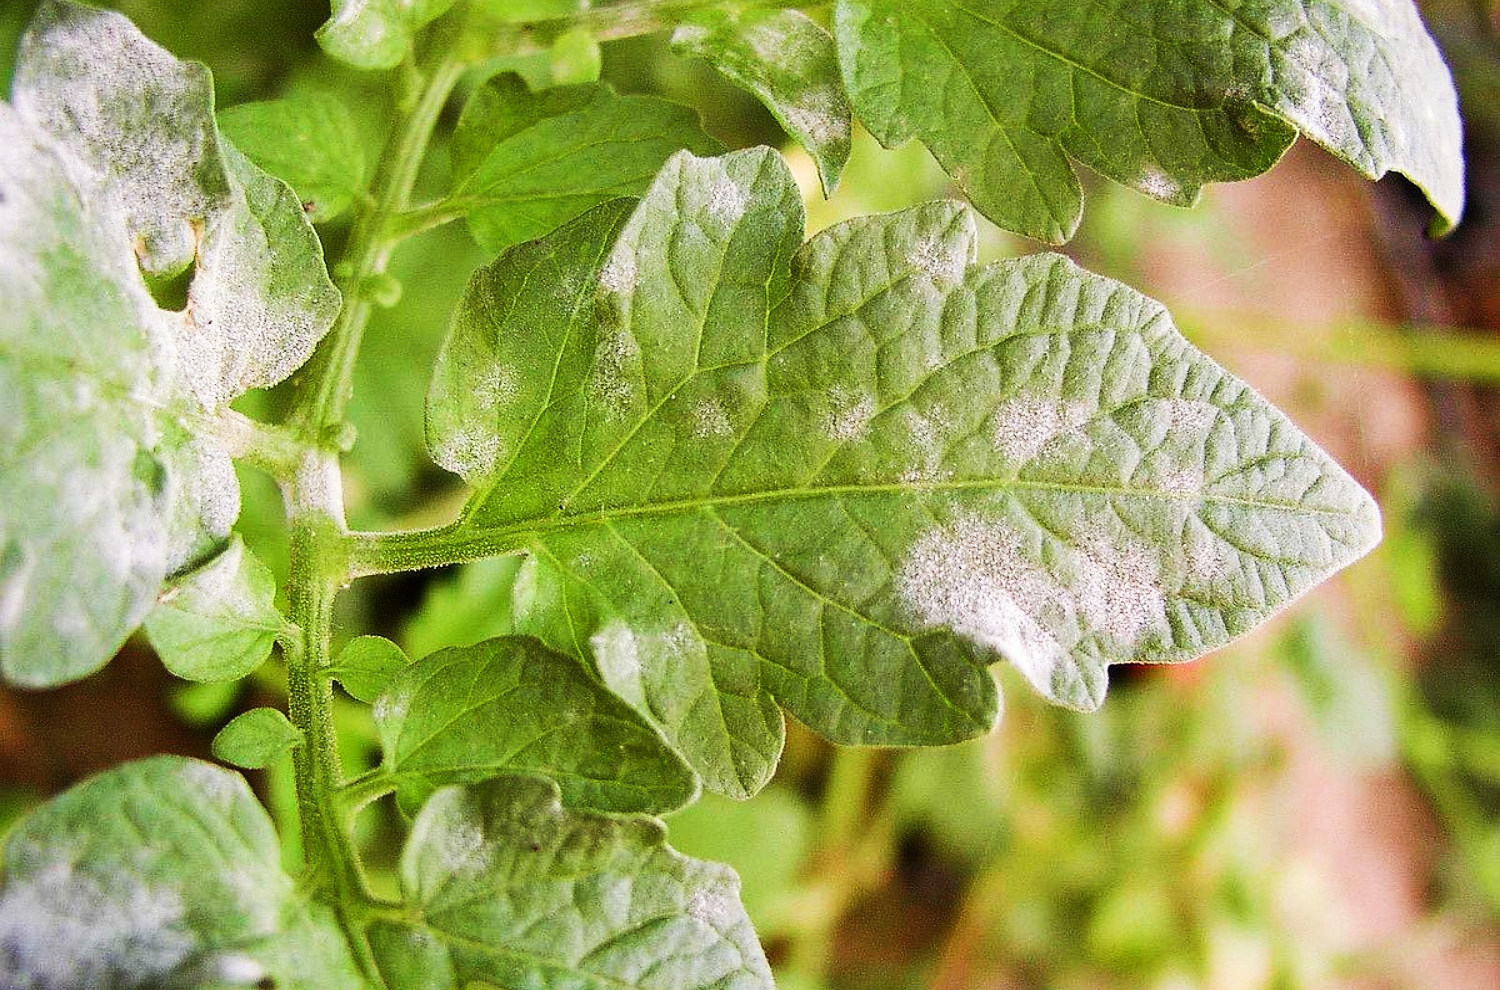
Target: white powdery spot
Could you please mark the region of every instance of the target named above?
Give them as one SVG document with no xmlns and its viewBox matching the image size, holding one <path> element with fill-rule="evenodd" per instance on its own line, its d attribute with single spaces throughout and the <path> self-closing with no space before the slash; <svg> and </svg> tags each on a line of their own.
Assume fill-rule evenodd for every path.
<svg viewBox="0 0 1500 990">
<path fill-rule="evenodd" d="M 606 292 L 614 294 L 628 294 L 634 291 L 639 281 L 639 271 L 635 254 L 627 245 L 621 244 L 612 254 L 600 273 L 599 280 L 599 287 Z"/>
<path fill-rule="evenodd" d="M 1204 472 L 1190 469 L 1169 473 L 1158 482 L 1158 488 L 1162 493 L 1175 498 L 1195 498 L 1202 495 L 1205 484 Z"/>
<path fill-rule="evenodd" d="M 595 352 L 593 373 L 590 384 L 591 392 L 612 414 L 619 415 L 627 411 L 637 391 L 633 375 L 641 354 L 639 346 L 629 333 L 617 332 L 601 340 Z"/>
<path fill-rule="evenodd" d="M 810 144 L 819 145 L 849 140 L 851 133 L 849 118 L 825 109 L 833 104 L 836 95 L 826 87 L 807 91 L 797 104 L 781 107 L 781 116 L 787 128 L 804 137 Z"/>
<path fill-rule="evenodd" d="M 482 409 L 489 410 L 512 401 L 518 393 L 518 385 L 514 369 L 495 361 L 484 373 L 477 376 L 472 388 L 475 403 Z"/>
<path fill-rule="evenodd" d="M 734 915 L 733 906 L 729 898 L 718 891 L 699 889 L 693 891 L 687 903 L 686 910 L 689 916 L 717 930 L 731 924 Z"/>
<path fill-rule="evenodd" d="M 591 637 L 590 644 L 600 676 L 613 691 L 634 707 L 641 708 L 646 705 L 640 649 L 636 635 L 628 624 L 617 619 L 611 621 Z"/>
<path fill-rule="evenodd" d="M 214 975 L 223 982 L 232 985 L 253 985 L 264 979 L 267 974 L 263 966 L 256 960 L 243 954 L 231 953 L 219 957 L 214 964 Z"/>
<path fill-rule="evenodd" d="M 372 711 L 373 716 L 377 722 L 400 722 L 404 719 L 409 709 L 411 699 L 408 693 L 403 690 L 394 694 L 382 694 L 375 702 Z"/>
<path fill-rule="evenodd" d="M 1168 175 L 1158 170 L 1150 169 L 1141 174 L 1137 179 L 1135 184 L 1138 189 L 1147 195 L 1165 201 L 1176 200 L 1181 198 L 1183 191 L 1179 182 Z"/>
<path fill-rule="evenodd" d="M 1018 398 L 1006 402 L 997 407 L 992 417 L 992 437 L 996 449 L 1010 459 L 1022 462 L 1030 461 L 1049 444 L 1060 437 L 1076 431 L 1086 423 L 1089 417 L 1088 406 L 1078 402 L 1059 402 L 1028 398 Z"/>
<path fill-rule="evenodd" d="M 1206 534 L 1202 534 L 1187 543 L 1185 552 L 1189 579 L 1200 584 L 1212 584 L 1230 575 L 1237 562 L 1237 553 L 1230 545 L 1215 537 Z"/>
<path fill-rule="evenodd" d="M 1178 399 L 1161 400 L 1168 420 L 1169 429 L 1176 431 L 1206 432 L 1214 423 L 1219 409 L 1211 403 L 1196 400 Z"/>
<path fill-rule="evenodd" d="M 826 424 L 826 431 L 830 439 L 842 443 L 860 439 L 866 432 L 876 413 L 874 397 L 853 392 L 841 386 L 835 386 L 830 392 L 831 407 Z"/>
<path fill-rule="evenodd" d="M 1075 550 L 1076 576 L 1072 593 L 1077 611 L 1089 628 L 1102 631 L 1120 642 L 1134 642 L 1142 633 L 1165 623 L 1165 601 L 1158 567 L 1145 547 L 1125 544 L 1106 535 L 1082 539 Z"/>
<path fill-rule="evenodd" d="M 179 773 L 183 783 L 197 790 L 216 804 L 226 807 L 244 794 L 241 776 L 210 764 L 195 760 L 185 763 Z"/>
<path fill-rule="evenodd" d="M 895 588 L 905 606 L 927 625 L 944 628 L 1001 654 L 1043 693 L 1049 691 L 1052 670 L 1066 660 L 1066 652 L 1055 636 L 1033 618 L 1056 598 L 1056 588 L 1048 576 L 1029 558 L 1017 534 L 1007 526 L 968 516 L 949 527 L 935 526 L 915 542 L 896 573 Z"/>
<path fill-rule="evenodd" d="M 906 258 L 907 263 L 927 277 L 940 284 L 951 285 L 961 281 L 968 267 L 967 246 L 961 241 L 946 243 L 939 238 L 930 236 L 923 239 L 916 244 Z"/>
<path fill-rule="evenodd" d="M 718 436 L 730 436 L 733 432 L 733 427 L 729 417 L 722 405 L 715 399 L 705 399 L 695 408 L 692 415 L 693 424 L 692 433 L 695 438 L 701 439 Z"/>
<path fill-rule="evenodd" d="M 749 206 L 750 198 L 748 192 L 737 182 L 725 173 L 711 180 L 707 196 L 706 207 L 710 216 L 726 226 L 736 223 L 743 217 Z"/>
<path fill-rule="evenodd" d="M 47 989 L 81 987 L 154 985 L 165 981 L 187 961 L 197 944 L 184 925 L 185 908 L 178 890 L 164 885 L 150 886 L 126 872 L 85 874 L 66 862 L 55 862 L 26 877 L 10 877 L 0 904 L 0 986 Z"/>
<path fill-rule="evenodd" d="M 471 875 L 484 872 L 491 863 L 491 850 L 486 844 L 482 821 L 477 811 L 466 805 L 459 816 L 446 822 L 437 844 L 437 854 L 446 873 L 457 875 Z"/>
<path fill-rule="evenodd" d="M 467 479 L 483 478 L 492 474 L 497 467 L 502 453 L 502 446 L 499 436 L 491 430 L 465 427 L 453 431 L 441 439 L 433 453 L 439 464 Z"/>
</svg>

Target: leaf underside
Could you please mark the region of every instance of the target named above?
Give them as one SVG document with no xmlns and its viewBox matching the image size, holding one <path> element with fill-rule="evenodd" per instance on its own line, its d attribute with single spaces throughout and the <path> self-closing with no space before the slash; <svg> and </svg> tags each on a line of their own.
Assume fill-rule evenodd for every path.
<svg viewBox="0 0 1500 990">
<path fill-rule="evenodd" d="M 606 685 L 655 722 L 715 791 L 751 794 L 771 775 L 783 740 L 782 707 L 837 743 L 900 745 L 945 744 L 988 731 L 998 706 L 987 664 L 1004 656 L 1053 701 L 1089 710 L 1102 702 L 1110 662 L 1187 660 L 1237 637 L 1376 542 L 1378 511 L 1361 488 L 1274 408 L 1185 342 L 1158 303 L 1052 255 L 973 268 L 975 226 L 965 206 L 943 202 L 833 227 L 803 246 L 798 192 L 781 158 L 764 149 L 709 159 L 675 156 L 640 204 L 609 203 L 543 240 L 516 247 L 474 276 L 436 368 L 427 417 L 433 457 L 476 487 L 454 536 L 528 553 L 515 585 L 515 628 L 592 664 Z"/>
<path fill-rule="evenodd" d="M 471 787 L 447 787 L 435 793 L 417 818 L 401 861 L 400 874 L 404 898 L 421 913 L 413 924 L 379 923 L 369 933 L 372 948 L 389 985 L 455 988 L 476 983 L 507 987 L 656 988 L 678 990 L 771 990 L 771 974 L 739 898 L 739 880 L 728 867 L 683 857 L 664 844 L 665 830 L 655 819 L 596 816 L 563 809 L 552 781 L 513 775 Z"/>
<path fill-rule="evenodd" d="M 123 16 L 51 0 L 42 5 L 19 50 L 11 105 L 0 108 L 0 279 L 7 316 L 0 337 L 6 425 L 0 439 L 0 670 L 12 682 L 41 687 L 61 683 L 100 668 L 151 609 L 164 578 L 204 563 L 221 549 L 239 510 L 239 490 L 228 456 L 194 428 L 249 388 L 275 384 L 303 363 L 338 311 L 339 298 L 324 269 L 320 245 L 294 194 L 219 139 L 214 125 L 211 80 L 203 66 L 178 60 L 145 38 Z M 161 278 L 190 272 L 185 310 L 159 309 L 142 275 Z"/>
<path fill-rule="evenodd" d="M 1298 131 L 1372 178 L 1397 170 L 1422 188 L 1438 212 L 1436 234 L 1456 224 L 1464 203 L 1460 125 L 1451 77 L 1410 0 L 1283 0 L 1229 5 L 1212 0 L 1158 0 L 1120 5 L 1058 0 L 839 0 L 833 17 L 844 79 L 858 117 L 883 144 L 894 147 L 916 136 L 926 144 L 980 211 L 1003 227 L 1055 244 L 1072 237 L 1082 212 L 1082 190 L 1069 159 L 1166 202 L 1192 204 L 1205 183 L 1246 178 L 1264 172 L 1282 155 Z"/>
</svg>

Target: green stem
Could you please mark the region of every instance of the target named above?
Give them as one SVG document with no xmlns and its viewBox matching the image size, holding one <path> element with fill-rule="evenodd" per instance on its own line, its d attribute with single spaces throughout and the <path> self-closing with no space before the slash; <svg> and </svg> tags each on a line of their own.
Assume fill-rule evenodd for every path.
<svg viewBox="0 0 1500 990">
<path fill-rule="evenodd" d="M 344 261 L 338 266 L 337 283 L 345 301 L 339 317 L 308 368 L 315 384 L 301 393 L 288 421 L 310 442 L 321 445 L 330 431 L 341 427 L 352 388 L 354 365 L 365 328 L 374 309 L 368 288 L 386 271 L 392 251 L 402 238 L 391 235 L 392 220 L 406 208 L 437 119 L 467 65 L 460 58 L 447 53 L 436 63 L 410 112 L 397 122 L 373 182 L 369 208 L 360 214 L 352 230 Z"/>
<path fill-rule="evenodd" d="M 460 521 L 429 529 L 400 532 L 358 532 L 346 534 L 344 541 L 344 557 L 348 567 L 344 580 L 472 562 L 504 554 L 521 552 L 532 533 L 524 529 L 481 530 L 466 526 Z"/>
</svg>

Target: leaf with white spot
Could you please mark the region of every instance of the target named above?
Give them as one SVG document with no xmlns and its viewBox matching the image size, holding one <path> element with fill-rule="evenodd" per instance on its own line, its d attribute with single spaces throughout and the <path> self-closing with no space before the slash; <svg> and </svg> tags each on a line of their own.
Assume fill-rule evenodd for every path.
<svg viewBox="0 0 1500 990">
<path fill-rule="evenodd" d="M 695 111 L 653 96 L 619 96 L 607 85 L 595 83 L 550 88 L 533 94 L 519 75 L 501 74 L 479 86 L 466 104 L 455 131 L 451 147 L 454 187 L 445 207 L 465 218 L 475 239 L 486 251 L 497 252 L 513 244 L 538 237 L 608 199 L 642 193 L 667 158 L 681 148 L 707 154 L 719 149 L 718 143 L 702 131 Z"/>
<path fill-rule="evenodd" d="M 1375 544 L 1380 524 L 1371 498 L 1277 410 L 1186 343 L 1159 304 L 1051 255 L 973 268 L 975 224 L 963 205 L 942 202 L 833 227 L 803 245 L 796 187 L 778 155 L 762 149 L 711 159 L 676 156 L 631 215 L 611 204 L 537 243 L 512 250 L 475 276 L 428 401 L 446 431 L 467 428 L 503 453 L 465 475 L 476 488 L 460 522 L 422 538 L 447 548 L 524 549 L 528 556 L 514 583 L 515 628 L 592 663 L 605 684 L 657 723 L 713 790 L 750 794 L 771 775 L 783 740 L 782 707 L 835 742 L 907 745 L 951 743 L 989 730 L 998 706 L 987 664 L 1004 656 L 1052 700 L 1085 709 L 1101 704 L 1108 663 L 1187 660 L 1237 637 Z M 530 384 L 482 411 L 470 397 L 499 361 Z"/>
<path fill-rule="evenodd" d="M 857 116 L 882 143 L 893 148 L 916 136 L 925 143 L 979 210 L 1003 227 L 1055 244 L 1072 237 L 1082 213 L 1082 188 L 1069 159 L 1158 199 L 1188 206 L 1206 183 L 1248 178 L 1270 169 L 1300 132 L 1372 179 L 1397 170 L 1422 188 L 1437 211 L 1436 232 L 1456 224 L 1464 204 L 1460 125 L 1452 79 L 1412 0 L 1273 0 L 1252 4 L 1189 0 L 1096 4 L 1065 0 L 838 0 L 834 18 L 841 68 Z"/>
<path fill-rule="evenodd" d="M 737 11 L 713 9 L 697 13 L 674 33 L 671 44 L 676 51 L 706 59 L 730 81 L 754 94 L 816 161 L 825 194 L 831 195 L 852 149 L 852 111 L 840 77 L 834 42 L 826 30 L 798 10 L 755 10 Z"/>
<path fill-rule="evenodd" d="M 271 821 L 239 774 L 194 760 L 165 756 L 128 764 L 88 779 L 29 814 L 11 832 L 5 846 L 4 880 L 0 887 L 0 985 L 38 990 L 121 990 L 145 986 L 264 985 L 262 980 L 289 990 L 358 990 L 364 986 L 331 910 L 306 901 L 280 867 L 280 849 Z"/>
<path fill-rule="evenodd" d="M 506 637 L 439 651 L 403 669 L 373 709 L 385 752 L 385 768 L 398 779 L 404 802 L 416 807 L 439 785 L 480 781 L 509 773 L 538 771 L 559 782 L 568 806 L 615 812 L 667 812 L 683 806 L 697 796 L 697 778 L 645 719 L 591 677 L 577 659 L 557 653 L 530 638 Z"/>
<path fill-rule="evenodd" d="M 101 667 L 150 610 L 164 577 L 203 563 L 222 548 L 239 510 L 239 491 L 228 456 L 203 434 L 204 421 L 248 388 L 275 384 L 305 360 L 336 314 L 340 301 L 324 269 L 320 246 L 294 195 L 219 139 L 213 117 L 211 81 L 204 66 L 176 60 L 118 14 L 47 0 L 21 43 L 13 89 L 14 106 L 0 108 L 0 289 L 8 317 L 0 329 L 0 361 L 7 426 L 0 439 L 0 670 L 15 682 L 47 687 Z M 182 274 L 192 269 L 182 312 L 159 309 L 142 278 Z"/>
<path fill-rule="evenodd" d="M 414 34 L 452 7 L 454 0 L 333 0 L 330 19 L 316 33 L 317 41 L 330 56 L 362 69 L 388 69 L 397 66 L 410 52 Z"/>
<path fill-rule="evenodd" d="M 409 924 L 379 923 L 371 931 L 371 944 L 383 975 L 391 985 L 449 989 L 477 984 L 508 987 L 561 986 L 688 990 L 771 990 L 771 973 L 739 899 L 739 880 L 729 867 L 684 857 L 666 845 L 663 825 L 652 818 L 592 815 L 563 809 L 556 786 L 544 779 L 513 776 L 470 787 L 447 787 L 435 793 L 417 818 L 399 865 L 404 898 L 421 914 Z"/>
<path fill-rule="evenodd" d="M 173 583 L 154 610 L 144 620 L 145 631 L 165 666 L 177 676 L 196 681 L 236 680 L 252 672 L 268 658 L 276 641 L 287 629 L 287 624 L 275 606 L 276 582 L 270 570 L 247 549 L 236 533 L 225 550 L 211 561 Z"/>
</svg>

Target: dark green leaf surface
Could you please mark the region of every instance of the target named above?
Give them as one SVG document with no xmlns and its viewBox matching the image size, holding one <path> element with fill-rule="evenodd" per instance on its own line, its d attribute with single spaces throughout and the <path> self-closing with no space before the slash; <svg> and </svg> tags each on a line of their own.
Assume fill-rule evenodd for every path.
<svg viewBox="0 0 1500 990">
<path fill-rule="evenodd" d="M 389 640 L 373 635 L 364 635 L 351 640 L 340 652 L 327 675 L 340 683 L 348 694 L 361 701 L 372 703 L 386 688 L 394 677 L 410 663 L 409 659 L 399 646 Z"/>
<path fill-rule="evenodd" d="M 345 104 L 331 93 L 307 92 L 277 100 L 237 105 L 220 112 L 217 119 L 223 135 L 258 166 L 286 183 L 294 190 L 313 222 L 324 222 L 345 213 L 366 185 L 364 145 Z"/>
<path fill-rule="evenodd" d="M 268 978 L 280 989 L 329 990 L 363 987 L 332 913 L 303 899 L 280 866 L 278 843 L 269 818 L 239 774 L 180 757 L 155 757 L 94 776 L 33 812 L 11 834 L 5 848 L 4 884 L 0 888 L 0 985 L 38 990 L 121 990 L 149 986 L 253 985 Z"/>
<path fill-rule="evenodd" d="M 476 983 L 506 987 L 576 987 L 585 990 L 769 990 L 773 979 L 738 897 L 738 879 L 728 867 L 682 857 L 665 844 L 664 828 L 655 819 L 595 816 L 563 810 L 554 784 L 538 778 L 511 777 L 472 787 L 448 787 L 434 794 L 417 818 L 399 868 L 406 898 L 422 915 L 409 929 L 383 925 L 371 940 L 386 975 L 409 974 L 406 985 L 449 989 Z"/>
<path fill-rule="evenodd" d="M 269 569 L 248 551 L 236 533 L 222 554 L 175 582 L 144 621 L 146 631 L 163 664 L 179 677 L 196 681 L 238 680 L 260 666 L 269 656 L 277 638 L 286 630 L 286 623 L 275 607 L 276 582 Z"/>
<path fill-rule="evenodd" d="M 363 69 L 387 69 L 397 66 L 409 51 L 414 34 L 452 7 L 454 0 L 332 0 L 331 18 L 317 32 L 317 40 L 327 53 L 337 59 Z"/>
<path fill-rule="evenodd" d="M 1457 222 L 1463 203 L 1460 127 L 1451 79 L 1411 0 L 1292 0 L 1227 4 L 1211 0 L 1155 0 L 1126 4 L 1097 4 L 1066 0 L 839 0 L 834 17 L 844 79 L 860 120 L 888 147 L 920 137 L 979 209 L 1001 226 L 1056 244 L 1071 237 L 1082 213 L 1081 188 L 1069 159 L 1164 201 L 1189 205 L 1205 183 L 1246 178 L 1269 169 L 1299 131 L 1372 178 L 1394 169 L 1421 186 L 1438 211 L 1439 232 Z"/>
<path fill-rule="evenodd" d="M 246 388 L 277 383 L 305 360 L 336 314 L 340 301 L 324 269 L 320 246 L 293 193 L 216 137 L 211 82 L 204 67 L 179 61 L 140 35 L 123 16 L 53 1 L 43 4 L 20 49 L 11 106 L 0 115 L 0 235 L 0 288 L 9 317 L 0 333 L 0 373 L 16 385 L 6 389 L 8 424 L 1 449 L 5 514 L 0 520 L 0 668 L 14 681 L 43 687 L 83 675 L 101 666 L 149 610 L 164 576 L 201 563 L 221 548 L 239 509 L 239 489 L 226 453 L 193 431 Z M 191 271 L 183 312 L 162 311 L 147 292 L 141 272 L 160 277 Z"/>
<path fill-rule="evenodd" d="M 642 192 L 668 157 L 681 148 L 711 154 L 719 145 L 703 132 L 693 110 L 655 97 L 618 95 L 605 84 L 563 86 L 532 93 L 518 75 L 505 74 L 492 78 L 473 93 L 460 118 L 451 147 L 454 187 L 449 201 L 454 212 L 464 215 L 477 242 L 492 254 L 518 242 L 537 237 L 608 199 Z"/>
<path fill-rule="evenodd" d="M 375 705 L 375 716 L 385 751 L 385 766 L 399 777 L 408 798 L 422 798 L 442 784 L 475 782 L 511 772 L 536 771 L 559 781 L 568 806 L 615 812 L 670 811 L 692 800 L 698 789 L 694 774 L 641 716 L 589 676 L 577 659 L 556 653 L 534 639 L 510 637 L 442 650 L 405 668 Z"/>
<path fill-rule="evenodd" d="M 706 59 L 735 84 L 754 94 L 807 150 L 816 162 L 825 194 L 831 195 L 851 152 L 852 112 L 840 77 L 834 40 L 822 27 L 797 10 L 704 11 L 674 33 L 672 43 L 676 51 Z"/>
<path fill-rule="evenodd" d="M 262 769 L 303 742 L 303 733 L 290 723 L 286 715 L 279 710 L 268 708 L 257 708 L 243 713 L 232 720 L 215 736 L 212 746 L 213 755 L 219 760 L 248 769 Z"/>
<path fill-rule="evenodd" d="M 1102 702 L 1109 662 L 1186 660 L 1231 640 L 1373 545 L 1380 528 L 1371 498 L 1282 415 L 1182 339 L 1159 304 L 1051 255 L 971 269 L 975 228 L 963 206 L 944 202 L 833 227 L 802 247 L 797 192 L 779 156 L 764 149 L 712 159 L 674 157 L 632 216 L 614 203 L 480 271 L 462 304 L 430 393 L 430 441 L 438 460 L 476 484 L 469 510 L 449 538 L 530 550 L 515 588 L 516 628 L 593 662 L 606 684 L 659 724 L 712 788 L 732 795 L 753 792 L 771 775 L 783 736 L 777 702 L 835 742 L 910 745 L 953 742 L 988 730 L 998 705 L 986 664 L 1003 655 L 1050 699 L 1085 709 Z"/>
</svg>

